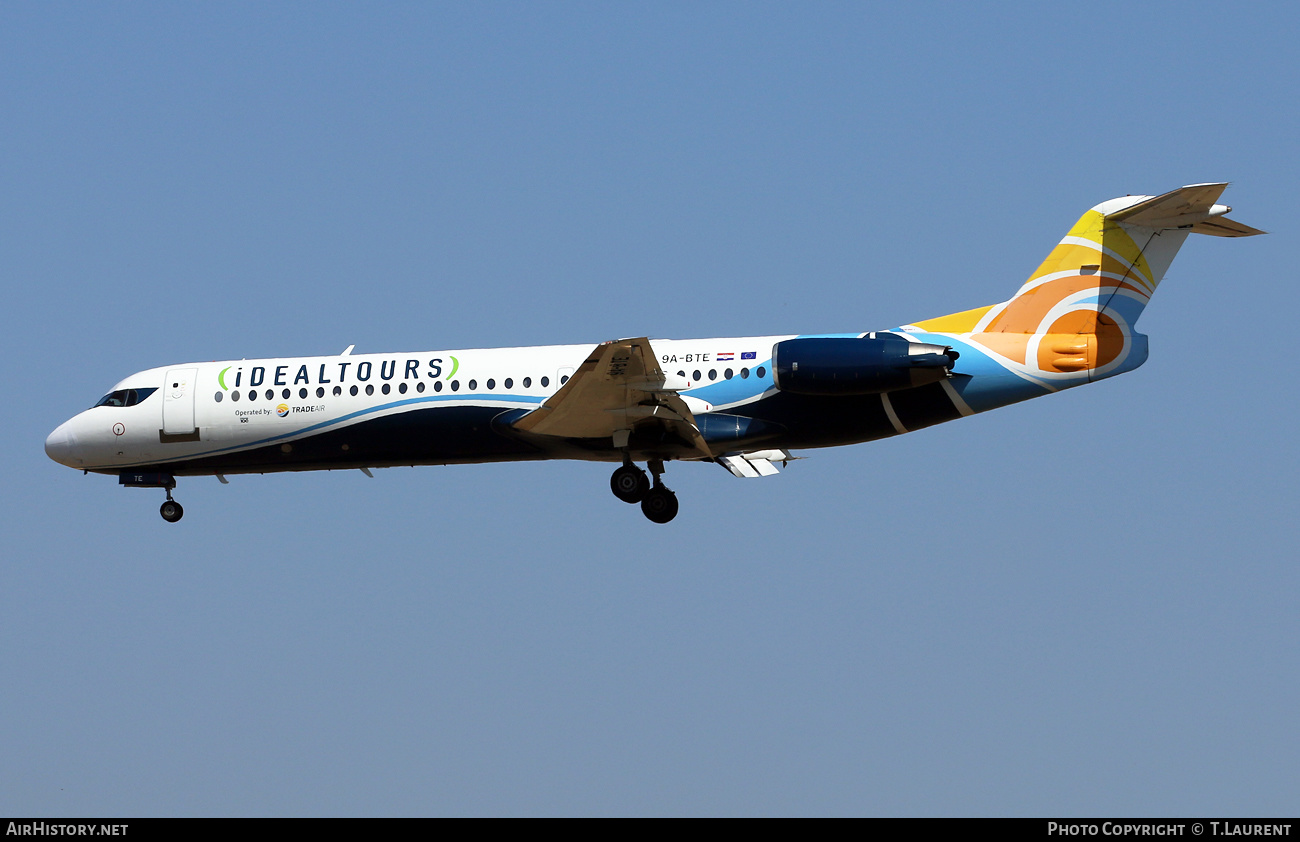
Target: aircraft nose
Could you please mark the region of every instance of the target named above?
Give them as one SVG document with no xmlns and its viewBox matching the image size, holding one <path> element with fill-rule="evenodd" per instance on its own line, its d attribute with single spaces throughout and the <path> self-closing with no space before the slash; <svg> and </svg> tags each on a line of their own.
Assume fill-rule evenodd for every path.
<svg viewBox="0 0 1300 842">
<path fill-rule="evenodd" d="M 45 442 L 45 451 L 52 460 L 69 467 L 80 468 L 82 463 L 76 438 L 66 423 L 56 428 L 47 438 Z"/>
</svg>

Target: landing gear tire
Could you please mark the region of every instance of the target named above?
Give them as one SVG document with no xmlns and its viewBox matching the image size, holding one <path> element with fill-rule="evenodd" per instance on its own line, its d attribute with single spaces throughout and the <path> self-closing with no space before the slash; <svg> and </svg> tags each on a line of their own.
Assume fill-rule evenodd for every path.
<svg viewBox="0 0 1300 842">
<path fill-rule="evenodd" d="M 629 464 L 620 467 L 612 474 L 610 482 L 613 494 L 619 499 L 627 503 L 631 504 L 643 501 L 650 489 L 650 482 L 643 470 Z"/>
<path fill-rule="evenodd" d="M 183 516 L 184 511 L 182 506 L 178 502 L 169 499 L 162 504 L 160 508 L 160 513 L 163 519 L 170 523 L 178 522 Z"/>
<path fill-rule="evenodd" d="M 678 499 L 672 491 L 662 486 L 656 486 L 648 491 L 641 501 L 642 512 L 652 522 L 662 524 L 667 523 L 674 519 L 679 509 Z"/>
</svg>

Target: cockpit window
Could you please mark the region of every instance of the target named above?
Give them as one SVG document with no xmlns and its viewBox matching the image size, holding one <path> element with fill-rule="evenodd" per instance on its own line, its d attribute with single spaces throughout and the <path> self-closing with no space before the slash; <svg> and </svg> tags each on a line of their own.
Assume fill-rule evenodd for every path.
<svg viewBox="0 0 1300 842">
<path fill-rule="evenodd" d="M 129 407 L 141 403 L 156 391 L 156 388 L 141 388 L 137 389 L 131 389 L 117 390 L 106 395 L 97 402 L 94 406 Z"/>
</svg>

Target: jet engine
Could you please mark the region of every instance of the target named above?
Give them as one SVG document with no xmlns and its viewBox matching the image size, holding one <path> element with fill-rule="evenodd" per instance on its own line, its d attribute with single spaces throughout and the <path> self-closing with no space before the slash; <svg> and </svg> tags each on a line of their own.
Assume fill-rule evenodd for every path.
<svg viewBox="0 0 1300 842">
<path fill-rule="evenodd" d="M 947 378 L 959 355 L 948 346 L 910 342 L 896 334 L 873 333 L 857 338 L 801 338 L 782 341 L 773 346 L 772 363 L 775 386 L 782 391 L 803 395 L 846 396 L 879 393 L 937 382 Z"/>
</svg>

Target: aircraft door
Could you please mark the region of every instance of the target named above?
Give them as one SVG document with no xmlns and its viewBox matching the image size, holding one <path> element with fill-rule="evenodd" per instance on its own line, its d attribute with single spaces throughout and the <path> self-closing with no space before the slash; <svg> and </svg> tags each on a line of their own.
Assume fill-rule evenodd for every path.
<svg viewBox="0 0 1300 842">
<path fill-rule="evenodd" d="M 171 369 L 166 374 L 164 385 L 163 418 L 163 432 L 168 435 L 179 435 L 190 434 L 196 432 L 194 402 L 194 391 L 197 368 Z"/>
</svg>

